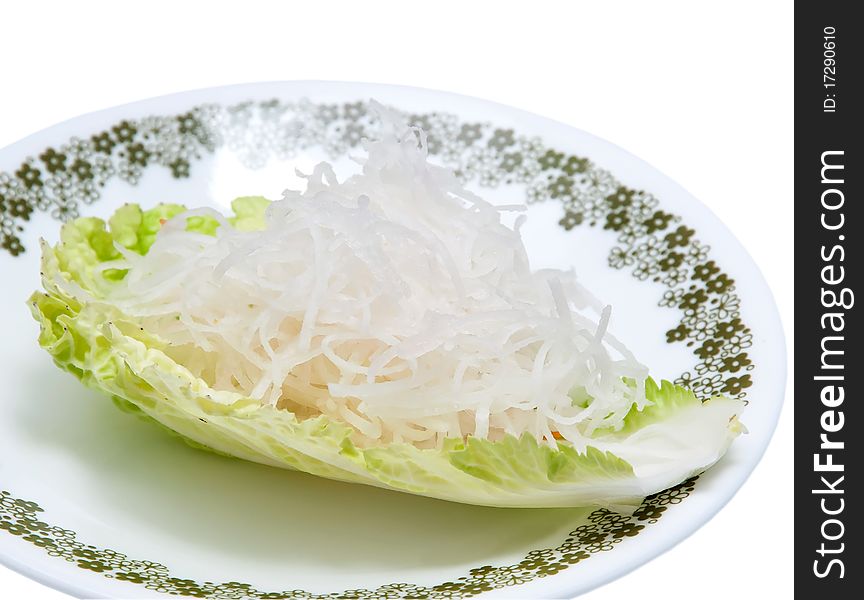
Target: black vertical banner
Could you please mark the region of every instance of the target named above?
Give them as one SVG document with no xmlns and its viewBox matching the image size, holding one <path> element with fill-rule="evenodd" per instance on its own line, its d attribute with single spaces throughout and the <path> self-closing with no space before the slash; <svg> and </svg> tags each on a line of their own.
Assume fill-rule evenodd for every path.
<svg viewBox="0 0 864 600">
<path fill-rule="evenodd" d="M 864 107 L 860 78 L 864 72 L 863 30 L 860 21 L 853 16 L 858 3 L 822 2 L 795 2 L 794 94 L 795 250 L 794 428 L 795 448 L 795 590 L 799 598 L 828 598 L 836 600 L 864 598 L 864 566 L 860 562 L 864 537 L 860 524 L 862 520 L 864 480 L 861 469 L 864 440 L 864 382 L 864 365 L 858 344 L 862 342 L 858 302 L 864 303 L 861 281 L 861 240 L 864 235 L 862 137 L 864 133 L 860 114 Z M 765 502 L 784 502 L 780 497 Z"/>
</svg>

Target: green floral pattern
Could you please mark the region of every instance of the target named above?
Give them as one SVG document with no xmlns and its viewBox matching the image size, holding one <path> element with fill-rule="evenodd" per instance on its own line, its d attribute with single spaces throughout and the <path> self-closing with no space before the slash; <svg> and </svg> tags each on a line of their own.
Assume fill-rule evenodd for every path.
<svg viewBox="0 0 864 600">
<path fill-rule="evenodd" d="M 566 231 L 582 225 L 604 229 L 613 245 L 607 257 L 610 268 L 629 271 L 634 278 L 663 286 L 658 305 L 679 312 L 679 323 L 665 333 L 668 344 L 684 344 L 694 354 L 695 366 L 675 379 L 704 399 L 720 393 L 745 399 L 754 366 L 749 354 L 753 332 L 741 320 L 735 281 L 709 256 L 710 250 L 678 216 L 664 210 L 652 194 L 626 185 L 588 159 L 545 146 L 540 139 L 486 123 L 463 122 L 450 113 L 405 115 L 428 133 L 427 149 L 462 178 L 489 187 L 518 183 L 526 189 L 528 203 L 558 202 L 563 210 L 559 223 Z M 343 156 L 371 132 L 375 118 L 366 103 L 318 104 L 307 101 L 289 102 L 274 99 L 230 105 L 202 105 L 180 115 L 125 120 L 85 139 L 75 138 L 24 160 L 12 173 L 0 172 L 0 246 L 15 257 L 25 251 L 19 235 L 34 211 L 44 211 L 62 222 L 79 216 L 82 206 L 97 201 L 106 183 L 116 178 L 135 186 L 147 169 L 161 168 L 177 179 L 189 177 L 198 160 L 220 147 L 231 151 L 249 168 L 263 167 L 271 158 L 287 159 L 303 148 L 320 147 L 331 157 Z M 262 592 L 245 583 L 198 582 L 173 577 L 164 565 L 129 558 L 118 552 L 82 544 L 74 533 L 39 520 L 40 507 L 0 491 L 0 527 L 57 557 L 104 576 L 142 585 L 159 592 L 201 598 L 463 598 L 553 575 L 640 533 L 645 527 L 658 521 L 670 506 L 679 503 L 694 490 L 696 477 L 649 498 L 629 517 L 600 508 L 558 547 L 533 551 L 516 565 L 478 567 L 459 579 L 430 587 L 401 584 L 318 595 L 301 590 Z"/>
<path fill-rule="evenodd" d="M 487 565 L 471 569 L 466 576 L 429 587 L 405 583 L 388 584 L 375 589 L 352 589 L 325 594 L 315 594 L 302 590 L 262 591 L 245 582 L 201 582 L 172 576 L 168 568 L 156 562 L 133 559 L 117 551 L 87 545 L 77 539 L 77 534 L 41 520 L 42 508 L 36 503 L 15 498 L 7 491 L 0 491 L 0 528 L 44 550 L 50 555 L 106 577 L 144 586 L 152 591 L 188 597 L 224 600 L 259 599 L 395 599 L 399 598 L 428 599 L 464 598 L 554 575 L 601 552 L 607 552 L 627 538 L 635 536 L 649 524 L 656 523 L 670 504 L 678 504 L 693 491 L 696 477 L 666 491 L 647 497 L 632 516 L 624 516 L 606 509 L 597 509 L 558 546 L 529 552 L 521 561 L 513 565 L 497 566 Z"/>
</svg>

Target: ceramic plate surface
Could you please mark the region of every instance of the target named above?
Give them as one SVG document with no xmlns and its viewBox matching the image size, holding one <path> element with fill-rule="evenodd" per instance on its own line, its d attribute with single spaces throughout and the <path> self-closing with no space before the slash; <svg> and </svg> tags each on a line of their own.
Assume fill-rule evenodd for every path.
<svg viewBox="0 0 864 600">
<path fill-rule="evenodd" d="M 618 147 L 571 127 L 497 104 L 444 93 L 400 87 L 348 83 L 287 82 L 217 88 L 157 98 L 81 117 L 40 132 L 0 152 L 0 375 L 0 559 L 10 567 L 71 594 L 89 597 L 153 597 L 167 594 L 217 598 L 356 598 L 571 597 L 619 576 L 665 551 L 702 525 L 729 500 L 758 462 L 774 428 L 784 393 L 785 349 L 778 315 L 767 286 L 747 253 L 711 212 L 672 181 Z M 124 201 L 150 205 L 163 201 L 226 208 L 234 196 L 260 194 L 276 199 L 284 188 L 302 186 L 293 168 L 308 172 L 321 159 L 331 160 L 343 175 L 371 126 L 370 97 L 397 108 L 428 131 L 432 160 L 453 167 L 470 187 L 494 203 L 528 202 L 528 222 L 522 230 L 534 267 L 575 268 L 582 281 L 614 307 L 613 329 L 656 375 L 690 386 L 701 398 L 720 393 L 750 401 L 742 419 L 750 431 L 735 442 L 726 457 L 706 474 L 646 499 L 632 516 L 591 509 L 498 509 L 468 506 L 317 478 L 197 451 L 160 429 L 123 412 L 55 367 L 36 341 L 38 329 L 24 302 L 38 286 L 38 237 L 56 241 L 61 221 L 81 215 L 109 216 Z"/>
</svg>

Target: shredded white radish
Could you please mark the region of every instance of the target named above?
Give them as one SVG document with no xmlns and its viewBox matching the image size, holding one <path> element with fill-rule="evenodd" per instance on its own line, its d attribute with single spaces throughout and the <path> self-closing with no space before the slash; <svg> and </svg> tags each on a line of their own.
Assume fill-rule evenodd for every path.
<svg viewBox="0 0 864 600">
<path fill-rule="evenodd" d="M 169 355 L 217 388 L 237 391 L 305 418 L 323 413 L 354 428 L 357 443 L 368 446 L 399 441 L 432 448 L 448 437 L 474 436 L 491 439 L 527 433 L 541 440 L 567 439 L 580 448 L 594 429 L 619 427 L 634 403 L 644 407 L 646 368 L 619 342 L 606 333 L 611 311 L 575 280 L 573 273 L 551 270 L 532 271 L 519 231 L 524 214 L 513 229 L 501 224 L 501 213 L 522 207 L 496 207 L 463 188 L 452 172 L 428 163 L 424 134 L 382 108 L 380 140 L 366 143 L 361 173 L 339 183 L 329 163 L 316 166 L 304 192 L 287 191 L 267 209 L 265 230 L 238 232 L 216 210 L 191 210 L 166 222 L 146 256 L 126 251 L 112 266 L 129 272 L 107 298 L 169 344 Z M 214 237 L 185 231 L 190 216 L 210 216 L 221 223 Z"/>
</svg>

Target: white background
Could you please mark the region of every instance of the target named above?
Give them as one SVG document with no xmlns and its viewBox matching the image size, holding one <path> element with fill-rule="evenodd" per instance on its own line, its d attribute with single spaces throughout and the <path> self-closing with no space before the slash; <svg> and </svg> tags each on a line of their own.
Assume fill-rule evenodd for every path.
<svg viewBox="0 0 864 600">
<path fill-rule="evenodd" d="M 792 3 L 779 1 L 707 3 L 683 2 L 559 2 L 377 1 L 280 3 L 245 0 L 216 9 L 216 3 L 180 2 L 139 2 L 16 3 L 0 16 L 0 148 L 59 121 L 113 105 L 188 89 L 261 80 L 320 79 L 396 83 L 463 93 L 505 103 L 568 123 L 610 140 L 653 164 L 703 201 L 730 227 L 759 264 L 779 304 L 791 350 L 793 298 L 792 253 Z M 707 600 L 730 598 L 792 598 L 792 393 L 787 391 L 787 401 L 773 443 L 746 485 L 712 521 L 671 551 L 621 579 L 581 597 L 588 600 L 635 598 L 652 600 L 685 593 Z M 0 567 L 0 597 L 59 600 L 63 595 Z"/>
</svg>

